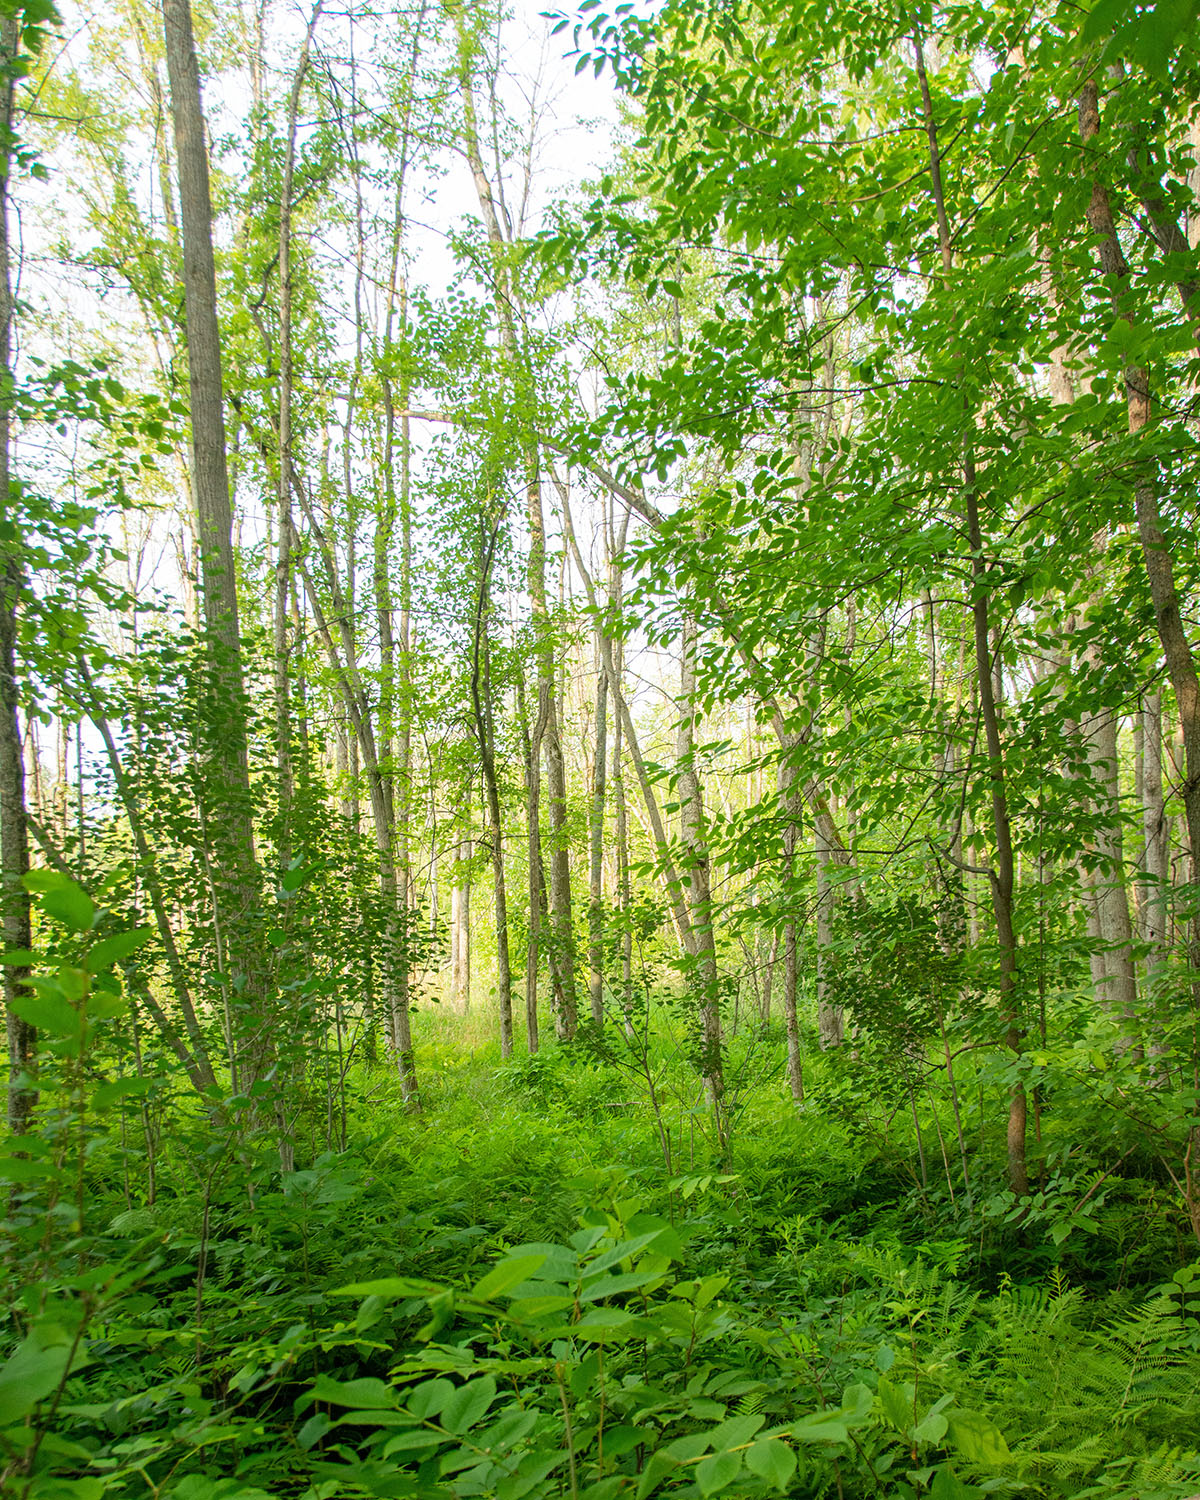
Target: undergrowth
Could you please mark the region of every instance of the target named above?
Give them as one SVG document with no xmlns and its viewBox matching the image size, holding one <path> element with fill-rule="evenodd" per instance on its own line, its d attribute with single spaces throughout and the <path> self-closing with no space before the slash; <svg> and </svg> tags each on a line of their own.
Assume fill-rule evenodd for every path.
<svg viewBox="0 0 1200 1500">
<path fill-rule="evenodd" d="M 988 1493 L 1182 1500 L 1200 1490 L 1200 1273 L 1161 1183 L 1134 1150 L 1089 1190 L 1094 1168 L 1082 1161 L 1066 1187 L 1045 1183 L 1019 1214 L 985 1170 L 988 1141 L 971 1142 L 972 1198 L 917 1168 L 912 1124 L 884 1115 L 867 1076 L 856 1100 L 844 1072 L 816 1058 L 809 1067 L 809 1104 L 798 1110 L 784 1095 L 776 1053 L 759 1046 L 757 1077 L 742 1082 L 731 1162 L 717 1159 L 687 1061 L 649 1038 L 645 1077 L 583 1046 L 502 1061 L 474 1023 L 436 1014 L 421 1018 L 430 1084 L 422 1114 L 407 1113 L 386 1068 L 350 1070 L 343 1137 L 331 1142 L 331 1113 L 315 1095 L 294 1126 L 300 1169 L 281 1175 L 277 1156 L 243 1129 L 179 1094 L 92 1106 L 82 1050 L 63 1049 L 59 1104 L 4 1162 L 11 1195 L 4 1272 L 12 1303 L 8 1362 L 0 1367 L 0 1434 L 8 1493 L 26 1500 L 407 1496 L 644 1500 L 653 1495 L 962 1497 Z"/>
</svg>

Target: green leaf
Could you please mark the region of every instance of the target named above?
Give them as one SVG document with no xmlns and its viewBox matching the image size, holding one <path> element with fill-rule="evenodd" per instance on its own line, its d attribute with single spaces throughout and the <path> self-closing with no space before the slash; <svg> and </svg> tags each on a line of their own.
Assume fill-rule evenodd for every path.
<svg viewBox="0 0 1200 1500">
<path fill-rule="evenodd" d="M 930 1500 L 970 1500 L 971 1496 L 978 1493 L 975 1487 L 965 1484 L 954 1472 L 950 1465 L 943 1463 L 937 1467 L 932 1479 L 929 1494 Z"/>
<path fill-rule="evenodd" d="M 1134 7 L 1130 0 L 1098 0 L 1085 19 L 1080 34 L 1080 42 L 1085 48 L 1103 38 L 1108 37 L 1125 18 L 1133 12 Z"/>
<path fill-rule="evenodd" d="M 970 1462 L 994 1465 L 1004 1464 L 1011 1460 L 1011 1453 L 1003 1436 L 995 1424 L 981 1414 L 973 1411 L 952 1409 L 946 1413 L 948 1443 L 953 1446 Z"/>
<path fill-rule="evenodd" d="M 94 991 L 87 1005 L 87 1012 L 90 1018 L 96 1020 L 103 1020 L 126 1014 L 131 1009 L 130 1002 L 126 997 L 107 990 L 99 989 Z"/>
<path fill-rule="evenodd" d="M 948 1430 L 948 1420 L 944 1413 L 938 1412 L 930 1412 L 912 1429 L 912 1439 L 918 1443 L 939 1443 Z"/>
<path fill-rule="evenodd" d="M 786 1488 L 797 1466 L 796 1457 L 786 1444 L 776 1438 L 764 1438 L 753 1444 L 747 1451 L 745 1457 L 746 1466 L 754 1474 L 781 1490 Z"/>
<path fill-rule="evenodd" d="M 387 1305 L 387 1300 L 376 1295 L 367 1297 L 360 1306 L 355 1318 L 355 1331 L 360 1334 L 365 1334 L 380 1321 Z"/>
<path fill-rule="evenodd" d="M 837 1443 L 847 1441 L 849 1436 L 849 1423 L 843 1414 L 835 1411 L 829 1413 L 817 1412 L 792 1424 L 789 1430 L 797 1440 L 806 1443 L 816 1443 L 820 1442 Z M 855 1419 L 856 1425 L 862 1419 Z"/>
<path fill-rule="evenodd" d="M 34 1330 L 0 1368 L 0 1427 L 11 1425 L 27 1415 L 37 1404 L 55 1391 L 66 1374 L 71 1356 L 71 1344 L 65 1332 L 56 1326 Z"/>
<path fill-rule="evenodd" d="M 846 1418 L 856 1425 L 868 1417 L 873 1407 L 874 1397 L 870 1387 L 862 1382 L 856 1382 L 846 1387 L 843 1392 L 841 1412 L 834 1414 Z M 823 1414 L 813 1414 L 817 1417 Z"/>
<path fill-rule="evenodd" d="M 511 1302 L 510 1311 L 515 1318 L 537 1320 L 566 1311 L 574 1307 L 575 1303 L 574 1297 L 568 1294 L 549 1294 L 540 1296 L 519 1298 Z"/>
<path fill-rule="evenodd" d="M 735 1480 L 741 1468 L 741 1453 L 728 1451 L 713 1454 L 701 1460 L 696 1469 L 696 1481 L 702 1495 L 706 1496 L 717 1493 L 726 1488 Z"/>
<path fill-rule="evenodd" d="M 588 1303 L 597 1301 L 633 1290 L 638 1290 L 660 1279 L 661 1271 L 640 1271 L 613 1275 L 603 1273 L 592 1282 L 585 1277 L 579 1299 L 581 1303 Z"/>
<path fill-rule="evenodd" d="M 76 931 L 87 932 L 91 930 L 96 916 L 95 905 L 82 887 L 65 875 L 48 871 L 30 871 L 22 880 L 27 889 L 40 895 L 42 909 L 51 917 Z"/>
<path fill-rule="evenodd" d="M 43 987 L 40 993 L 15 996 L 11 1002 L 11 1008 L 18 1016 L 38 1029 L 55 1036 L 78 1037 L 81 1031 L 80 1015 L 73 1005 L 54 987 Z"/>
<path fill-rule="evenodd" d="M 0 1181 L 14 1183 L 37 1181 L 56 1176 L 59 1170 L 51 1161 L 39 1161 L 11 1156 L 0 1156 Z"/>
<path fill-rule="evenodd" d="M 311 1416 L 300 1428 L 296 1439 L 299 1446 L 305 1450 L 312 1448 L 316 1442 L 330 1430 L 332 1426 L 329 1416 L 322 1411 Z"/>
<path fill-rule="evenodd" d="M 485 1301 L 501 1296 L 532 1276 L 546 1262 L 546 1254 L 530 1254 L 517 1256 L 509 1256 L 500 1262 L 487 1274 L 477 1282 L 471 1290 L 471 1295 Z"/>
<path fill-rule="evenodd" d="M 355 1296 L 359 1297 L 376 1296 L 391 1300 L 399 1298 L 426 1297 L 441 1290 L 436 1284 L 399 1276 L 349 1284 L 330 1291 L 329 1296 Z"/>
<path fill-rule="evenodd" d="M 84 961 L 89 973 L 96 974 L 140 948 L 153 937 L 151 928 L 142 927 L 113 935 L 101 940 L 90 947 Z"/>
<path fill-rule="evenodd" d="M 129 1077 L 113 1080 L 98 1087 L 92 1095 L 90 1102 L 94 1109 L 105 1109 L 124 1098 L 144 1096 L 150 1092 L 152 1081 L 146 1078 Z"/>
<path fill-rule="evenodd" d="M 450 1397 L 454 1395 L 455 1388 L 450 1380 L 439 1377 L 422 1383 L 406 1395 L 406 1407 L 412 1415 L 421 1420 L 429 1420 L 442 1411 Z"/>
<path fill-rule="evenodd" d="M 881 1376 L 878 1383 L 878 1395 L 883 1412 L 890 1423 L 902 1433 L 907 1433 L 913 1422 L 913 1401 L 914 1389 L 911 1383 L 907 1382 L 900 1386 L 893 1385 L 885 1376 Z"/>
<path fill-rule="evenodd" d="M 698 1458 L 709 1449 L 709 1434 L 701 1432 L 686 1434 L 673 1440 L 663 1451 L 676 1462 L 689 1462 Z"/>
<path fill-rule="evenodd" d="M 372 1376 L 341 1382 L 321 1373 L 317 1378 L 306 1397 L 308 1401 L 316 1400 L 343 1407 L 375 1409 L 389 1409 L 395 1407 L 395 1393 L 381 1380 Z"/>
<path fill-rule="evenodd" d="M 640 1325 L 634 1314 L 621 1307 L 598 1307 L 589 1311 L 572 1326 L 577 1336 L 594 1341 L 602 1341 L 609 1338 L 629 1337 L 636 1334 Z"/>
<path fill-rule="evenodd" d="M 456 1389 L 443 1408 L 441 1415 L 442 1426 L 456 1435 L 466 1432 L 482 1418 L 496 1397 L 497 1389 L 495 1381 L 491 1376 L 484 1376 Z"/>
<path fill-rule="evenodd" d="M 447 1440 L 443 1434 L 426 1427 L 414 1427 L 389 1438 L 383 1449 L 383 1456 L 390 1457 L 398 1453 L 412 1453 L 436 1447 Z"/>
<path fill-rule="evenodd" d="M 635 1500 L 645 1500 L 658 1486 L 666 1476 L 678 1467 L 677 1461 L 665 1451 L 661 1450 L 652 1453 L 642 1473 L 637 1490 Z"/>
<path fill-rule="evenodd" d="M 710 1444 L 715 1453 L 745 1446 L 763 1425 L 765 1418 L 757 1414 L 748 1414 L 733 1417 L 723 1422 L 708 1434 Z"/>
</svg>

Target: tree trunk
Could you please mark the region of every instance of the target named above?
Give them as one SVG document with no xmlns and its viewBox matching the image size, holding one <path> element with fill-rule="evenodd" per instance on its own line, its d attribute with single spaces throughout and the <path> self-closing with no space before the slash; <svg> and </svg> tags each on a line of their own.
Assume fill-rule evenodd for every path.
<svg viewBox="0 0 1200 1500">
<path fill-rule="evenodd" d="M 451 933 L 451 1001 L 464 1015 L 470 1010 L 470 916 L 471 876 L 469 866 L 463 867 L 470 854 L 470 841 L 461 840 L 456 847 L 452 870 Z"/>
<path fill-rule="evenodd" d="M 517 682 L 518 707 L 524 740 L 528 879 L 528 911 L 525 994 L 527 1050 L 536 1054 L 540 1045 L 538 994 L 541 949 L 546 903 L 540 812 L 541 792 L 541 745 L 545 727 L 541 712 L 542 700 L 539 695 L 537 718 L 531 727 L 528 722 L 527 701 L 522 673 Z"/>
<path fill-rule="evenodd" d="M 5 542 L 5 555 L 0 556 L 0 873 L 5 947 L 26 950 L 31 946 L 30 899 L 21 882 L 30 864 L 19 700 L 17 637 L 20 597 L 25 581 L 18 541 Z M 8 217 L 15 73 L 13 67 L 20 46 L 21 17 L 13 12 L 0 23 L 0 236 L 0 515 L 12 515 L 10 481 L 11 443 L 10 397 L 12 370 L 13 305 Z M 14 1135 L 27 1132 L 37 1096 L 27 1082 L 36 1054 L 36 1029 L 12 1010 L 12 1002 L 22 990 L 28 970 L 24 965 L 4 966 L 2 976 L 9 1061 L 7 1123 Z"/>
<path fill-rule="evenodd" d="M 1152 998 L 1155 985 L 1160 980 L 1169 952 L 1169 907 L 1170 873 L 1169 825 L 1165 810 L 1163 775 L 1162 711 L 1161 692 L 1155 691 L 1147 695 L 1141 715 L 1141 798 L 1143 841 L 1143 889 L 1140 907 L 1142 940 L 1147 945 L 1146 974 Z"/>
<path fill-rule="evenodd" d="M 1137 990 L 1133 953 L 1133 934 L 1124 875 L 1123 840 L 1120 819 L 1117 734 L 1118 718 L 1110 709 L 1087 715 L 1080 726 L 1087 749 L 1093 803 L 1099 823 L 1094 850 L 1099 867 L 1090 882 L 1101 965 L 1101 986 L 1097 993 L 1101 1004 L 1130 1029 L 1136 1024 Z"/>
<path fill-rule="evenodd" d="M 805 1099 L 802 1050 L 798 1014 L 798 955 L 796 923 L 793 916 L 785 925 L 783 936 L 783 1007 L 787 1048 L 787 1076 L 794 1103 L 799 1107 Z M 796 852 L 800 814 L 799 797 L 795 789 L 795 769 L 784 760 L 779 766 L 779 786 L 785 821 L 783 836 L 783 867 L 789 893 L 788 905 L 794 904 Z"/>
<path fill-rule="evenodd" d="M 962 470 L 968 541 L 973 581 L 971 607 L 980 713 L 985 733 L 996 858 L 988 876 L 999 951 L 999 993 L 1006 1044 L 1018 1057 L 1023 1049 L 1016 940 L 1013 919 L 1015 868 L 995 682 L 1000 666 L 998 653 L 994 654 L 989 623 L 988 567 L 984 557 L 977 478 L 970 436 L 971 413 L 964 410 L 965 432 Z M 948 277 L 953 269 L 953 256 L 942 181 L 940 149 L 923 55 L 920 29 L 914 32 L 914 52 L 929 150 L 931 183 L 943 270 Z M 1024 1084 L 1018 1079 L 1011 1092 L 1006 1136 L 1009 1187 L 1017 1197 L 1028 1194 L 1026 1150 L 1027 1099 Z"/>
<path fill-rule="evenodd" d="M 513 1043 L 510 958 L 501 805 L 495 759 L 495 725 L 491 678 L 489 628 L 491 574 L 499 527 L 498 523 L 481 541 L 479 564 L 479 591 L 474 622 L 471 689 L 474 722 L 481 763 L 489 824 L 494 893 L 498 1004 L 502 1057 L 511 1057 Z"/>
<path fill-rule="evenodd" d="M 293 191 L 297 124 L 300 96 L 308 66 L 312 38 L 323 1 L 318 0 L 311 15 L 289 95 L 278 236 L 279 314 L 278 459 L 276 505 L 277 543 L 273 627 L 276 764 L 279 826 L 277 844 L 279 866 L 286 869 L 292 857 L 291 824 L 294 785 L 290 691 L 290 599 L 292 588 L 293 523 L 291 503 L 293 364 L 292 330 L 293 294 L 291 267 Z"/>
<path fill-rule="evenodd" d="M 694 949 L 689 966 L 689 979 L 699 1011 L 701 1043 L 700 1067 L 713 1115 L 718 1148 L 723 1158 L 728 1156 L 728 1123 L 726 1113 L 719 979 L 712 908 L 709 859 L 701 786 L 695 759 L 696 673 L 695 667 L 696 627 L 691 617 L 685 615 L 681 639 L 679 721 L 676 746 L 677 788 L 683 861 L 682 873 L 688 889 L 688 905 Z"/>
<path fill-rule="evenodd" d="M 593 782 L 589 838 L 590 871 L 589 890 L 589 984 L 591 1019 L 596 1028 L 602 1028 L 604 1015 L 603 840 L 605 818 L 607 753 L 608 684 L 598 639 L 595 644 L 596 691 L 595 701 Z M 597 632 L 603 628 L 601 622 L 596 623 Z"/>
<path fill-rule="evenodd" d="M 999 720 L 994 694 L 987 583 L 973 461 L 968 457 L 964 465 L 969 544 L 971 548 L 974 602 L 972 606 L 979 701 L 987 751 L 996 860 L 989 873 L 994 921 L 999 949 L 999 986 L 1002 1022 L 1005 1026 L 1005 1043 L 1017 1057 L 1022 1053 L 1024 1032 L 1021 1021 L 1017 951 L 1013 917 L 1015 870 Z M 1029 1193 L 1026 1153 L 1027 1099 L 1024 1083 L 1018 1079 L 1011 1090 L 1007 1131 L 1008 1180 L 1011 1191 L 1020 1198 Z"/>
<path fill-rule="evenodd" d="M 825 1050 L 842 1046 L 844 1038 L 845 1021 L 842 1006 L 830 1001 L 828 993 L 830 960 L 833 931 L 833 918 L 838 889 L 833 876 L 833 863 L 828 842 L 821 828 L 814 827 L 817 896 L 815 917 L 816 939 L 816 975 L 818 1034 L 821 1048 Z"/>
<path fill-rule="evenodd" d="M 164 0 L 164 35 L 178 169 L 192 448 L 191 474 L 200 560 L 208 668 L 203 697 L 204 797 L 213 844 L 215 921 L 226 934 L 227 990 L 239 1013 L 240 1085 L 246 1090 L 269 1068 L 273 1047 L 264 991 L 264 957 L 259 916 L 260 880 L 255 850 L 249 780 L 246 717 L 227 465 L 207 148 L 189 0 Z"/>
<path fill-rule="evenodd" d="M 538 446 L 535 439 L 524 444 L 525 482 L 530 543 L 527 576 L 532 608 L 538 666 L 539 719 L 544 719 L 543 745 L 546 765 L 550 828 L 550 911 L 552 934 L 549 958 L 556 1003 L 556 1028 L 563 1041 L 574 1038 L 578 1015 L 567 820 L 567 796 L 556 687 L 554 641 L 548 613 L 545 573 L 545 539 Z M 484 169 L 478 134 L 472 76 L 465 62 L 460 76 L 463 111 L 463 139 L 492 256 L 495 305 L 500 336 L 516 391 L 532 405 L 533 382 L 528 360 L 517 335 L 515 311 L 520 305 L 519 290 L 509 273 L 507 259 L 513 245 L 509 217 L 497 197 L 502 185 L 493 186 Z"/>
<path fill-rule="evenodd" d="M 1150 463 L 1141 466 L 1134 481 L 1134 510 L 1156 623 L 1168 675 L 1174 690 L 1183 740 L 1185 776 L 1181 791 L 1185 814 L 1189 849 L 1194 865 L 1200 854 L 1200 679 L 1182 619 L 1170 547 L 1163 530 L 1154 473 Z M 1112 284 L 1114 313 L 1132 326 L 1132 319 L 1124 304 L 1130 269 L 1118 238 L 1107 188 L 1094 177 L 1086 222 L 1096 239 L 1100 266 Z M 1133 364 L 1124 370 L 1128 429 L 1132 436 L 1146 428 L 1151 419 L 1148 371 Z M 1090 78 L 1084 85 L 1079 100 L 1080 138 L 1085 148 L 1095 142 L 1101 130 L 1096 80 Z"/>
<path fill-rule="evenodd" d="M 401 943 L 393 955 L 390 980 L 396 1024 L 396 1061 L 406 1099 L 417 1100 L 417 1083 L 411 1043 L 411 986 L 410 935 L 412 920 L 411 826 L 413 799 L 412 734 L 412 566 L 411 433 L 407 363 L 401 360 L 399 455 L 399 493 L 395 485 L 395 410 L 390 382 L 396 317 L 404 335 L 408 326 L 408 284 L 404 261 L 405 212 L 404 199 L 410 160 L 413 94 L 406 89 L 401 114 L 391 253 L 382 358 L 379 371 L 385 402 L 385 444 L 383 468 L 383 502 L 376 528 L 373 565 L 373 588 L 381 658 L 379 740 L 395 886 L 394 897 Z M 394 606 L 389 581 L 390 551 L 397 518 L 400 527 L 399 641 L 393 629 Z M 416 74 L 427 8 L 423 3 L 415 16 L 408 61 L 410 80 Z"/>
</svg>

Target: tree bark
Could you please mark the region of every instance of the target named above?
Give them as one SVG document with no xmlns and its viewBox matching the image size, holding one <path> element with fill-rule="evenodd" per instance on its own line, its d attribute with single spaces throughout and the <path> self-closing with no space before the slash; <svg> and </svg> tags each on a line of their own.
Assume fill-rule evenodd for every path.
<svg viewBox="0 0 1200 1500">
<path fill-rule="evenodd" d="M 542 940 L 546 910 L 546 897 L 540 814 L 541 792 L 541 746 L 545 726 L 541 711 L 543 701 L 539 695 L 537 717 L 531 726 L 528 721 L 527 702 L 522 673 L 517 682 L 518 706 L 524 741 L 528 883 L 528 908 L 525 995 L 527 1050 L 536 1054 L 540 1045 L 538 994 Z"/>
<path fill-rule="evenodd" d="M 384 423 L 383 500 L 375 531 L 372 581 L 381 660 L 379 727 L 380 771 L 388 817 L 400 943 L 393 953 L 390 980 L 396 1037 L 395 1059 L 406 1099 L 419 1099 L 411 1036 L 411 973 L 410 940 L 413 900 L 411 859 L 413 790 L 412 577 L 411 424 L 408 416 L 409 380 L 407 361 L 401 361 L 399 440 L 399 492 L 395 484 L 396 417 L 390 380 L 397 317 L 402 336 L 407 336 L 409 315 L 408 281 L 404 262 L 405 192 L 411 158 L 413 91 L 407 88 L 402 105 L 390 266 L 380 377 L 385 402 Z M 393 628 L 394 603 L 389 578 L 390 551 L 398 518 L 400 531 L 399 640 Z M 408 61 L 409 81 L 416 76 L 428 7 L 423 0 L 414 17 Z"/>
<path fill-rule="evenodd" d="M 297 123 L 300 97 L 309 60 L 312 39 L 323 1 L 317 0 L 307 27 L 289 95 L 278 232 L 279 312 L 278 461 L 276 504 L 277 542 L 273 626 L 276 762 L 279 828 L 277 844 L 279 865 L 286 869 L 292 855 L 291 824 L 294 784 L 290 690 L 290 604 L 294 539 L 291 500 L 293 373 L 292 321 L 293 313 L 293 289 L 291 267 L 293 193 Z"/>
<path fill-rule="evenodd" d="M 1141 936 L 1146 946 L 1146 977 L 1153 997 L 1154 986 L 1161 977 L 1169 952 L 1169 907 L 1170 873 L 1169 823 L 1166 817 L 1163 776 L 1162 708 L 1160 692 L 1156 690 L 1146 696 L 1141 715 L 1140 798 L 1142 814 L 1143 848 L 1142 870 L 1144 885 L 1140 904 Z"/>
<path fill-rule="evenodd" d="M 683 862 L 682 874 L 688 889 L 689 916 L 694 947 L 689 966 L 689 978 L 699 1013 L 701 1044 L 700 1067 L 713 1115 L 718 1150 L 724 1158 L 728 1155 L 728 1124 L 725 1091 L 719 976 L 713 921 L 709 853 L 704 818 L 703 795 L 695 757 L 696 676 L 695 661 L 697 634 L 694 620 L 685 613 L 680 644 L 680 715 L 676 743 L 677 789 Z"/>
<path fill-rule="evenodd" d="M 470 840 L 460 840 L 456 847 L 452 868 L 451 929 L 451 1001 L 465 1015 L 470 1009 L 470 919 L 471 873 L 465 862 L 470 853 Z"/>
<path fill-rule="evenodd" d="M 785 925 L 783 935 L 783 1006 L 787 1051 L 787 1076 L 794 1103 L 799 1107 L 804 1101 L 805 1095 L 802 1048 L 798 1012 L 798 954 L 796 921 L 793 914 Z M 795 855 L 799 832 L 800 807 L 799 798 L 794 786 L 795 770 L 785 761 L 779 766 L 779 785 L 784 821 L 783 844 L 783 866 L 789 893 L 789 906 L 794 902 L 795 872 Z"/>
<path fill-rule="evenodd" d="M 1181 791 L 1185 814 L 1189 848 L 1194 865 L 1200 854 L 1200 682 L 1191 645 L 1184 629 L 1175 578 L 1171 549 L 1164 532 L 1153 471 L 1149 463 L 1141 465 L 1134 482 L 1134 510 L 1154 614 L 1168 676 L 1174 689 L 1184 748 L 1185 777 Z M 1133 319 L 1125 301 L 1131 271 L 1118 237 L 1108 191 L 1098 176 L 1093 176 L 1086 223 L 1096 238 L 1100 268 L 1111 279 L 1114 313 L 1132 326 Z M 1137 435 L 1151 423 L 1148 370 L 1132 364 L 1125 369 L 1127 419 L 1129 434 Z M 1080 139 L 1085 148 L 1096 142 L 1100 132 L 1098 89 L 1094 78 L 1085 81 L 1079 100 Z"/>
<path fill-rule="evenodd" d="M 495 727 L 491 680 L 488 615 L 490 611 L 490 580 L 499 527 L 498 523 L 487 535 L 481 537 L 477 602 L 474 622 L 471 688 L 474 722 L 481 763 L 488 815 L 494 895 L 498 1006 L 502 1057 L 511 1057 L 513 1047 L 511 964 L 510 958 L 501 805 L 495 757 Z"/>
<path fill-rule="evenodd" d="M 568 836 L 565 763 L 561 743 L 553 634 L 548 610 L 545 574 L 545 535 L 537 438 L 524 441 L 525 482 L 530 545 L 527 574 L 532 610 L 538 666 L 539 719 L 544 718 L 543 748 L 546 768 L 550 826 L 550 913 L 552 936 L 549 957 L 556 1002 L 556 1030 L 563 1041 L 575 1037 L 578 1013 Z M 463 109 L 463 140 L 492 257 L 495 308 L 502 347 L 508 359 L 515 388 L 531 409 L 534 395 L 532 372 L 517 334 L 515 311 L 520 305 L 519 291 L 507 268 L 512 246 L 510 220 L 483 166 L 474 101 L 474 80 L 466 62 L 459 74 Z"/>
<path fill-rule="evenodd" d="M 965 410 L 962 474 L 972 581 L 971 609 L 980 713 L 985 733 L 996 858 L 989 872 L 993 912 L 999 950 L 999 993 L 1006 1044 L 1018 1058 L 1023 1050 L 1016 939 L 1013 918 L 1015 869 L 996 687 L 1000 663 L 992 641 L 989 618 L 988 566 L 984 557 L 977 478 L 970 434 L 971 413 Z M 929 149 L 930 172 L 943 274 L 948 278 L 953 270 L 953 257 L 941 170 L 941 155 L 923 53 L 920 29 L 914 32 L 914 57 L 921 93 L 924 123 Z M 1006 1135 L 1009 1189 L 1020 1198 L 1029 1192 L 1026 1154 L 1027 1098 L 1023 1081 L 1018 1077 L 1011 1090 Z"/>
<path fill-rule="evenodd" d="M 1089 878 L 1090 898 L 1094 902 L 1096 934 L 1099 942 L 1100 982 L 1097 998 L 1112 1015 L 1122 1019 L 1127 1028 L 1135 1025 L 1138 998 L 1133 952 L 1133 936 L 1124 871 L 1124 846 L 1120 820 L 1117 735 L 1118 717 L 1109 709 L 1085 716 L 1080 726 L 1087 750 L 1093 804 L 1099 824 L 1094 842 L 1094 853 L 1100 868 Z"/>
<path fill-rule="evenodd" d="M 607 763 L 608 678 L 603 665 L 600 644 L 597 638 L 594 653 L 596 676 L 594 727 L 594 753 L 589 835 L 589 986 L 591 1018 L 595 1028 L 602 1028 L 604 1016 L 604 925 L 603 902 L 603 840 L 605 819 Z M 596 622 L 597 634 L 603 627 L 601 621 Z"/>
<path fill-rule="evenodd" d="M 29 846 L 21 727 L 19 713 L 20 697 L 17 640 L 20 600 L 25 580 L 18 540 L 6 541 L 0 560 L 0 876 L 3 905 L 3 936 L 7 949 L 29 950 L 31 943 L 30 898 L 21 882 L 29 867 Z M 20 44 L 20 16 L 13 12 L 0 23 L 0 159 L 0 439 L 0 514 L 12 516 L 10 473 L 13 296 L 9 234 L 9 198 L 15 74 L 13 68 Z M 7 1126 L 16 1135 L 28 1130 L 37 1095 L 28 1082 L 36 1055 L 36 1029 L 11 1009 L 29 971 L 25 965 L 4 966 L 2 976 L 9 1068 L 7 1102 Z"/>
<path fill-rule="evenodd" d="M 241 1084 L 247 1089 L 268 1070 L 275 1040 L 266 1011 L 264 960 L 259 909 L 261 885 L 255 850 L 248 759 L 245 700 L 228 479 L 207 146 L 189 0 L 164 0 L 164 34 L 178 170 L 192 447 L 191 473 L 201 570 L 203 614 L 209 662 L 203 701 L 204 796 L 208 827 L 212 830 L 215 905 L 214 920 L 226 934 L 227 990 L 238 1010 Z"/>
</svg>

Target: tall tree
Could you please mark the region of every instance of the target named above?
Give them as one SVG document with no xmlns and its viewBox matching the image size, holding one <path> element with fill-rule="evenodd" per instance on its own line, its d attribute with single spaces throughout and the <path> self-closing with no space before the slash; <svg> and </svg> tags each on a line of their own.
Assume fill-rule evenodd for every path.
<svg viewBox="0 0 1200 1500">
<path fill-rule="evenodd" d="M 30 866 L 17 642 L 20 601 L 26 582 L 12 489 L 13 296 L 9 206 L 14 148 L 14 93 L 18 74 L 22 24 L 21 12 L 14 7 L 0 17 L 0 518 L 0 685 L 0 899 L 3 903 L 3 937 L 9 949 L 28 950 L 31 945 L 30 902 L 22 880 Z M 36 1051 L 36 1029 L 12 1008 L 28 972 L 24 965 L 5 965 L 3 982 L 9 1070 L 7 1113 L 9 1128 L 16 1133 L 26 1132 L 37 1095 L 27 1081 Z"/>
<path fill-rule="evenodd" d="M 249 775 L 246 707 L 226 447 L 220 332 L 218 323 L 209 166 L 200 81 L 189 0 L 163 0 L 164 34 L 178 173 L 191 431 L 191 486 L 199 551 L 208 671 L 203 693 L 201 796 L 213 849 L 214 932 L 219 962 L 238 1020 L 236 1085 L 247 1091 L 268 1068 L 273 1041 L 267 1007 L 260 912 L 261 878 L 256 856 Z"/>
</svg>

